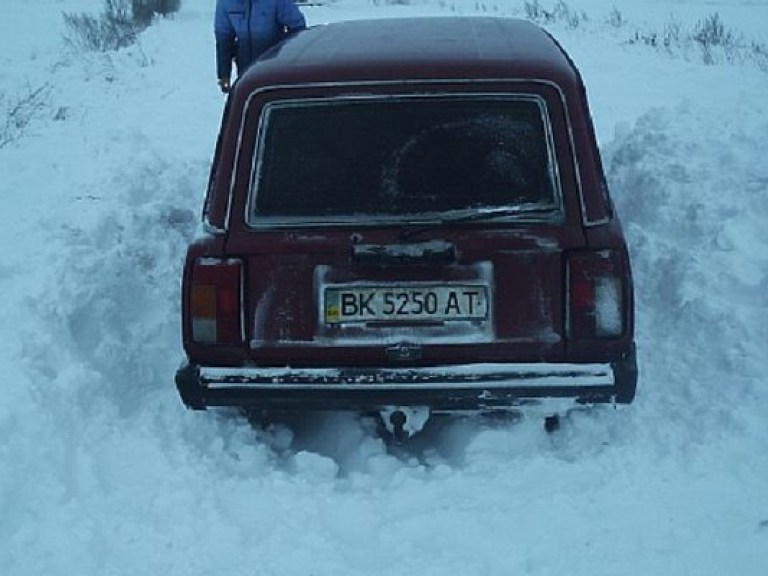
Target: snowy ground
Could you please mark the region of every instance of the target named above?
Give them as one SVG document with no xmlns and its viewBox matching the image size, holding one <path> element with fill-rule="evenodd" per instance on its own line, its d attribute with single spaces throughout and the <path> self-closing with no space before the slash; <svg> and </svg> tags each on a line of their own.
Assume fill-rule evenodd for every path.
<svg viewBox="0 0 768 576">
<path fill-rule="evenodd" d="M 61 11 L 98 10 L 97 0 L 4 0 L 0 25 L 0 127 L 15 140 L 0 149 L 0 363 L 3 373 L 0 407 L 0 575 L 46 575 L 367 574 L 768 575 L 768 127 L 768 74 L 750 54 L 715 50 L 708 62 L 695 44 L 658 50 L 642 40 L 676 22 L 686 31 L 714 12 L 748 43 L 768 44 L 768 2 L 753 0 L 569 0 L 569 8 L 588 17 L 575 26 L 562 18 L 547 25 L 572 54 L 586 80 L 609 180 L 629 237 L 636 279 L 641 376 L 638 400 L 628 410 L 579 413 L 558 433 L 547 436 L 538 422 L 441 421 L 406 449 L 387 448 L 364 423 L 349 415 L 332 414 L 265 435 L 232 414 L 185 412 L 171 380 L 179 359 L 178 280 L 183 248 L 195 228 L 222 103 L 215 86 L 211 26 L 213 0 L 186 1 L 182 13 L 145 31 L 140 46 L 107 55 L 74 55 L 63 46 Z M 375 16 L 488 12 L 522 17 L 524 1 L 437 0 L 391 5 L 385 1 L 341 0 L 304 9 L 310 23 Z M 25 127 L 3 124 L 7 110 L 32 93 L 35 105 Z M 614 4 L 627 21 L 609 23 Z"/>
</svg>

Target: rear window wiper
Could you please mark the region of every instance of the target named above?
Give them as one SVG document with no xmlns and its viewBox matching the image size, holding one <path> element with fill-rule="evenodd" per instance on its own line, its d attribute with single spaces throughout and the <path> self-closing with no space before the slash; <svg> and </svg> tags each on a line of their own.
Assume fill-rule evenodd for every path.
<svg viewBox="0 0 768 576">
<path fill-rule="evenodd" d="M 522 214 L 541 213 L 545 213 L 553 211 L 551 207 L 546 207 L 527 205 L 510 206 L 491 208 L 482 208 L 457 211 L 452 215 L 445 214 L 431 222 L 418 223 L 417 225 L 408 225 L 404 226 L 400 234 L 400 239 L 405 240 L 433 228 L 458 223 L 477 222 L 491 220 L 502 217 L 511 216 L 517 216 Z"/>
<path fill-rule="evenodd" d="M 540 207 L 535 207 L 529 205 L 525 206 L 510 206 L 491 208 L 474 209 L 470 211 L 462 211 L 465 213 L 441 218 L 441 223 L 451 223 L 470 222 L 490 220 L 500 217 L 518 215 L 525 213 L 545 211 Z"/>
</svg>

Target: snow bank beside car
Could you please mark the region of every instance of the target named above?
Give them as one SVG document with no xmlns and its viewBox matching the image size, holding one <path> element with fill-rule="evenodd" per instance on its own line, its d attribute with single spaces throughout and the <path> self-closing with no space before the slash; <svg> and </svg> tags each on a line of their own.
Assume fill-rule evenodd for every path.
<svg viewBox="0 0 768 576">
<path fill-rule="evenodd" d="M 632 130 L 618 137 L 610 146 L 607 163 L 610 180 L 628 226 L 636 277 L 643 288 L 638 291 L 639 329 L 650 346 L 646 348 L 646 381 L 667 383 L 647 391 L 657 410 L 687 410 L 693 423 L 719 412 L 727 419 L 737 405 L 750 405 L 766 397 L 767 358 L 762 351 L 768 341 L 768 217 L 768 170 L 762 158 L 768 145 L 768 127 L 761 104 L 755 103 L 754 115 L 744 116 L 742 107 L 717 112 L 696 102 L 644 113 Z M 675 343 L 675 352 L 662 356 L 657 354 L 659 342 Z"/>
</svg>

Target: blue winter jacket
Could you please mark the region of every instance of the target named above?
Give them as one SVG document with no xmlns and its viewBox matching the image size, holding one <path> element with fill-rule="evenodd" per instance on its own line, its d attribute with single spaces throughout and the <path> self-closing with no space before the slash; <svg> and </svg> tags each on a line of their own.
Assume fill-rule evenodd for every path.
<svg viewBox="0 0 768 576">
<path fill-rule="evenodd" d="M 305 18 L 292 0 L 217 0 L 214 25 L 216 41 L 217 63 L 217 75 L 218 79 L 231 77 L 232 61 L 236 61 L 238 74 L 242 74 L 249 65 L 262 53 L 287 35 L 306 27 Z"/>
</svg>

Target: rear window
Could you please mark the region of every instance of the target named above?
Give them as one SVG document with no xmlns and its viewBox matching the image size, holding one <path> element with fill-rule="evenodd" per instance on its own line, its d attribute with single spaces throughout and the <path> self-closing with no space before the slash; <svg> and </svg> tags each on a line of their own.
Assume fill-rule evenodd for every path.
<svg viewBox="0 0 768 576">
<path fill-rule="evenodd" d="M 264 108 L 254 167 L 249 208 L 251 224 L 300 221 L 339 222 L 418 220 L 455 216 L 480 210 L 503 210 L 514 216 L 547 215 L 561 208 L 549 124 L 544 101 L 534 96 L 498 97 L 461 97 L 417 97 L 349 99 L 271 103 Z"/>
</svg>

